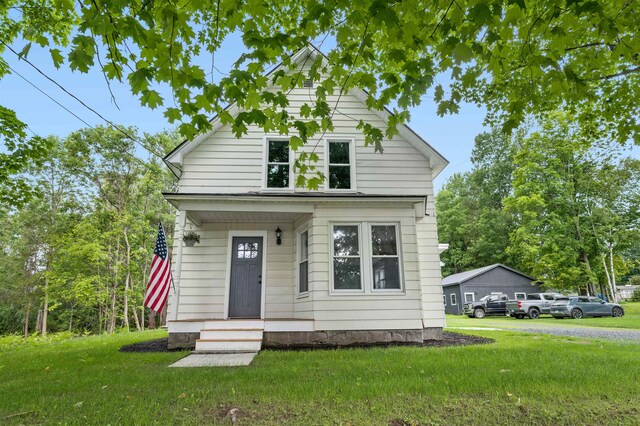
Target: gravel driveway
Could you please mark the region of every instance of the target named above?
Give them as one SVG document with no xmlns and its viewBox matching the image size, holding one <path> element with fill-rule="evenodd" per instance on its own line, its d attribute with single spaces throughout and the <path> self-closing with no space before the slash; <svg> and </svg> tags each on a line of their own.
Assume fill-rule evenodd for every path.
<svg viewBox="0 0 640 426">
<path fill-rule="evenodd" d="M 640 341 L 640 330 L 624 329 L 616 329 L 596 327 L 585 327 L 587 326 L 573 327 L 565 326 L 559 327 L 539 326 L 531 327 L 527 325 L 515 326 L 499 327 L 486 328 L 491 330 L 512 331 L 516 331 L 539 334 L 546 334 L 584 338 L 595 338 L 613 340 Z M 479 327 L 451 327 L 451 329 L 472 329 L 479 330 L 483 328 Z"/>
<path fill-rule="evenodd" d="M 585 326 L 572 328 L 573 327 L 547 327 L 525 328 L 517 328 L 518 331 L 541 334 L 548 334 L 562 336 L 566 336 L 586 338 L 595 338 L 613 340 L 625 340 L 640 341 L 640 330 L 620 329 L 609 329 L 593 327 L 586 327 Z"/>
</svg>

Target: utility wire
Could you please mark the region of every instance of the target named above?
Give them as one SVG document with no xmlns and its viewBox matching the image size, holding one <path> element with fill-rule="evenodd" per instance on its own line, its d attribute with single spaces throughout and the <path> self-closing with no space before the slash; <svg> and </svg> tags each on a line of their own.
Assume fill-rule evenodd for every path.
<svg viewBox="0 0 640 426">
<path fill-rule="evenodd" d="M 49 99 L 90 128 L 95 131 L 100 131 L 96 127 L 90 124 L 62 104 L 15 70 L 11 66 L 7 64 L 10 71 L 22 79 Z M 129 152 L 118 149 L 121 154 L 128 156 L 154 173 L 158 171 L 146 162 Z M 165 185 L 172 186 L 174 182 L 166 180 L 164 177 L 161 177 L 165 184 Z M 141 142 L 136 141 L 136 139 L 130 136 L 127 136 L 128 138 L 142 146 Z M 151 150 L 143 146 L 146 150 L 155 155 Z M 29 131 L 35 136 L 37 135 L 28 127 Z"/>
<path fill-rule="evenodd" d="M 28 64 L 40 74 L 78 102 L 108 124 L 134 142 L 141 146 L 141 147 L 162 160 L 164 157 L 151 149 L 127 132 L 105 117 L 97 111 L 89 106 L 79 98 L 41 70 L 26 58 L 22 57 L 10 46 L 2 40 L 0 40 L 1 43 L 17 56 L 19 60 L 22 60 Z M 79 119 L 82 121 L 86 124 L 85 120 Z M 72 114 L 77 117 L 73 112 Z"/>
<path fill-rule="evenodd" d="M 87 126 L 92 128 L 94 127 L 62 104 L 45 92 L 29 80 L 15 70 L 9 65 L 7 64 L 8 67 L 11 72 L 16 75 L 22 79 L 37 90 L 59 106 L 79 120 Z"/>
</svg>

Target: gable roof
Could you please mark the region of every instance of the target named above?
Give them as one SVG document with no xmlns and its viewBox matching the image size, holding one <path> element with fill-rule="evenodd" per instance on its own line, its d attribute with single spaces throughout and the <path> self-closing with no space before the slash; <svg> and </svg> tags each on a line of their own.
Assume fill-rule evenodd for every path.
<svg viewBox="0 0 640 426">
<path fill-rule="evenodd" d="M 533 278 L 521 272 L 501 264 L 494 264 L 491 265 L 466 271 L 448 276 L 442 279 L 442 283 L 443 287 L 445 287 L 460 284 L 485 273 L 496 268 L 500 267 L 529 279 L 532 281 L 537 281 Z"/>
<path fill-rule="evenodd" d="M 398 126 L 398 134 L 402 137 L 419 152 L 429 160 L 432 172 L 432 178 L 436 177 L 449 163 L 447 159 L 407 125 L 402 124 Z M 193 150 L 223 126 L 216 114 L 210 121 L 213 127 L 208 131 L 197 136 L 193 139 L 184 141 L 165 156 L 163 160 L 174 174 L 178 177 L 181 175 L 181 168 L 183 157 Z M 291 64 L 298 64 L 310 54 L 314 60 L 317 55 L 321 55 L 326 62 L 327 58 L 316 46 L 308 45 L 291 56 Z M 364 104 L 368 96 L 367 92 L 359 88 L 353 88 L 349 92 Z M 386 123 L 394 114 L 385 107 L 384 111 L 372 109 L 370 111 L 376 114 Z M 225 108 L 232 116 L 238 115 L 240 109 L 234 102 Z M 283 65 L 280 63 L 266 74 L 266 78 L 283 68 Z"/>
</svg>

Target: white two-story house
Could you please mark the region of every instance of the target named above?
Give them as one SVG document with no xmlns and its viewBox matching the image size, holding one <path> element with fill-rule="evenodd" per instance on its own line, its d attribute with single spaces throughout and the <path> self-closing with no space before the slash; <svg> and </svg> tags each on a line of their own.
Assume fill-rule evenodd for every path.
<svg viewBox="0 0 640 426">
<path fill-rule="evenodd" d="M 364 103 L 366 93 L 356 89 L 338 96 L 330 96 L 327 101 L 341 113 L 333 115 L 335 131 L 300 149 L 317 153 L 326 178 L 323 187 L 316 191 L 294 187 L 293 153 L 289 148 L 287 135 L 266 134 L 256 126 L 238 140 L 229 127 L 214 119 L 212 130 L 178 146 L 164 160 L 179 178 L 179 190 L 164 196 L 177 210 L 172 266 L 175 289 L 170 291 L 168 310 L 169 347 L 195 347 L 201 351 L 250 350 L 273 346 L 340 345 L 388 342 L 421 342 L 426 338 L 440 338 L 445 323 L 432 180 L 449 162 L 408 126 L 400 126 L 398 136 L 383 142 L 383 154 L 366 145 L 357 125 L 361 119 L 384 130 L 390 112 L 368 110 Z M 291 111 L 299 111 L 301 103 L 310 102 L 314 88 L 308 84 L 289 93 Z M 307 55 L 322 55 L 311 46 L 293 55 L 292 62 L 301 66 Z M 201 242 L 189 247 L 182 243 L 185 232 L 197 232 Z M 239 112 L 232 105 L 231 114 Z"/>
</svg>

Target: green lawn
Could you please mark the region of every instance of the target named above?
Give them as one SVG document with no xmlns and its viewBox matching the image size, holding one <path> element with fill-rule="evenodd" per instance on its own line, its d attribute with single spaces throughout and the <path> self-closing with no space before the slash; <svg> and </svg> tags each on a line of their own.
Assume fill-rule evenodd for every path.
<svg viewBox="0 0 640 426">
<path fill-rule="evenodd" d="M 250 367 L 171 369 L 166 367 L 186 353 L 121 353 L 117 350 L 121 345 L 162 336 L 163 331 L 80 338 L 62 342 L 29 344 L 0 350 L 0 423 L 129 424 L 232 424 L 226 415 L 231 408 L 239 408 L 238 424 L 318 424 L 385 425 L 398 419 L 411 424 L 572 424 L 640 424 L 640 378 L 639 344 L 595 341 L 507 332 L 482 331 L 475 333 L 496 339 L 494 344 L 463 347 L 437 348 L 402 347 L 306 351 L 262 351 Z"/>
<path fill-rule="evenodd" d="M 535 320 L 528 319 L 518 320 L 514 318 L 503 316 L 497 316 L 485 317 L 484 319 L 468 318 L 467 316 L 447 315 L 446 319 L 448 327 L 508 327 L 512 325 L 517 326 L 547 325 L 560 326 L 587 326 L 615 328 L 640 329 L 640 302 L 622 304 L 625 311 L 625 316 L 618 318 L 607 317 L 601 318 L 585 318 L 580 320 L 576 320 L 568 318 L 562 319 L 556 319 L 547 315 Z"/>
</svg>

